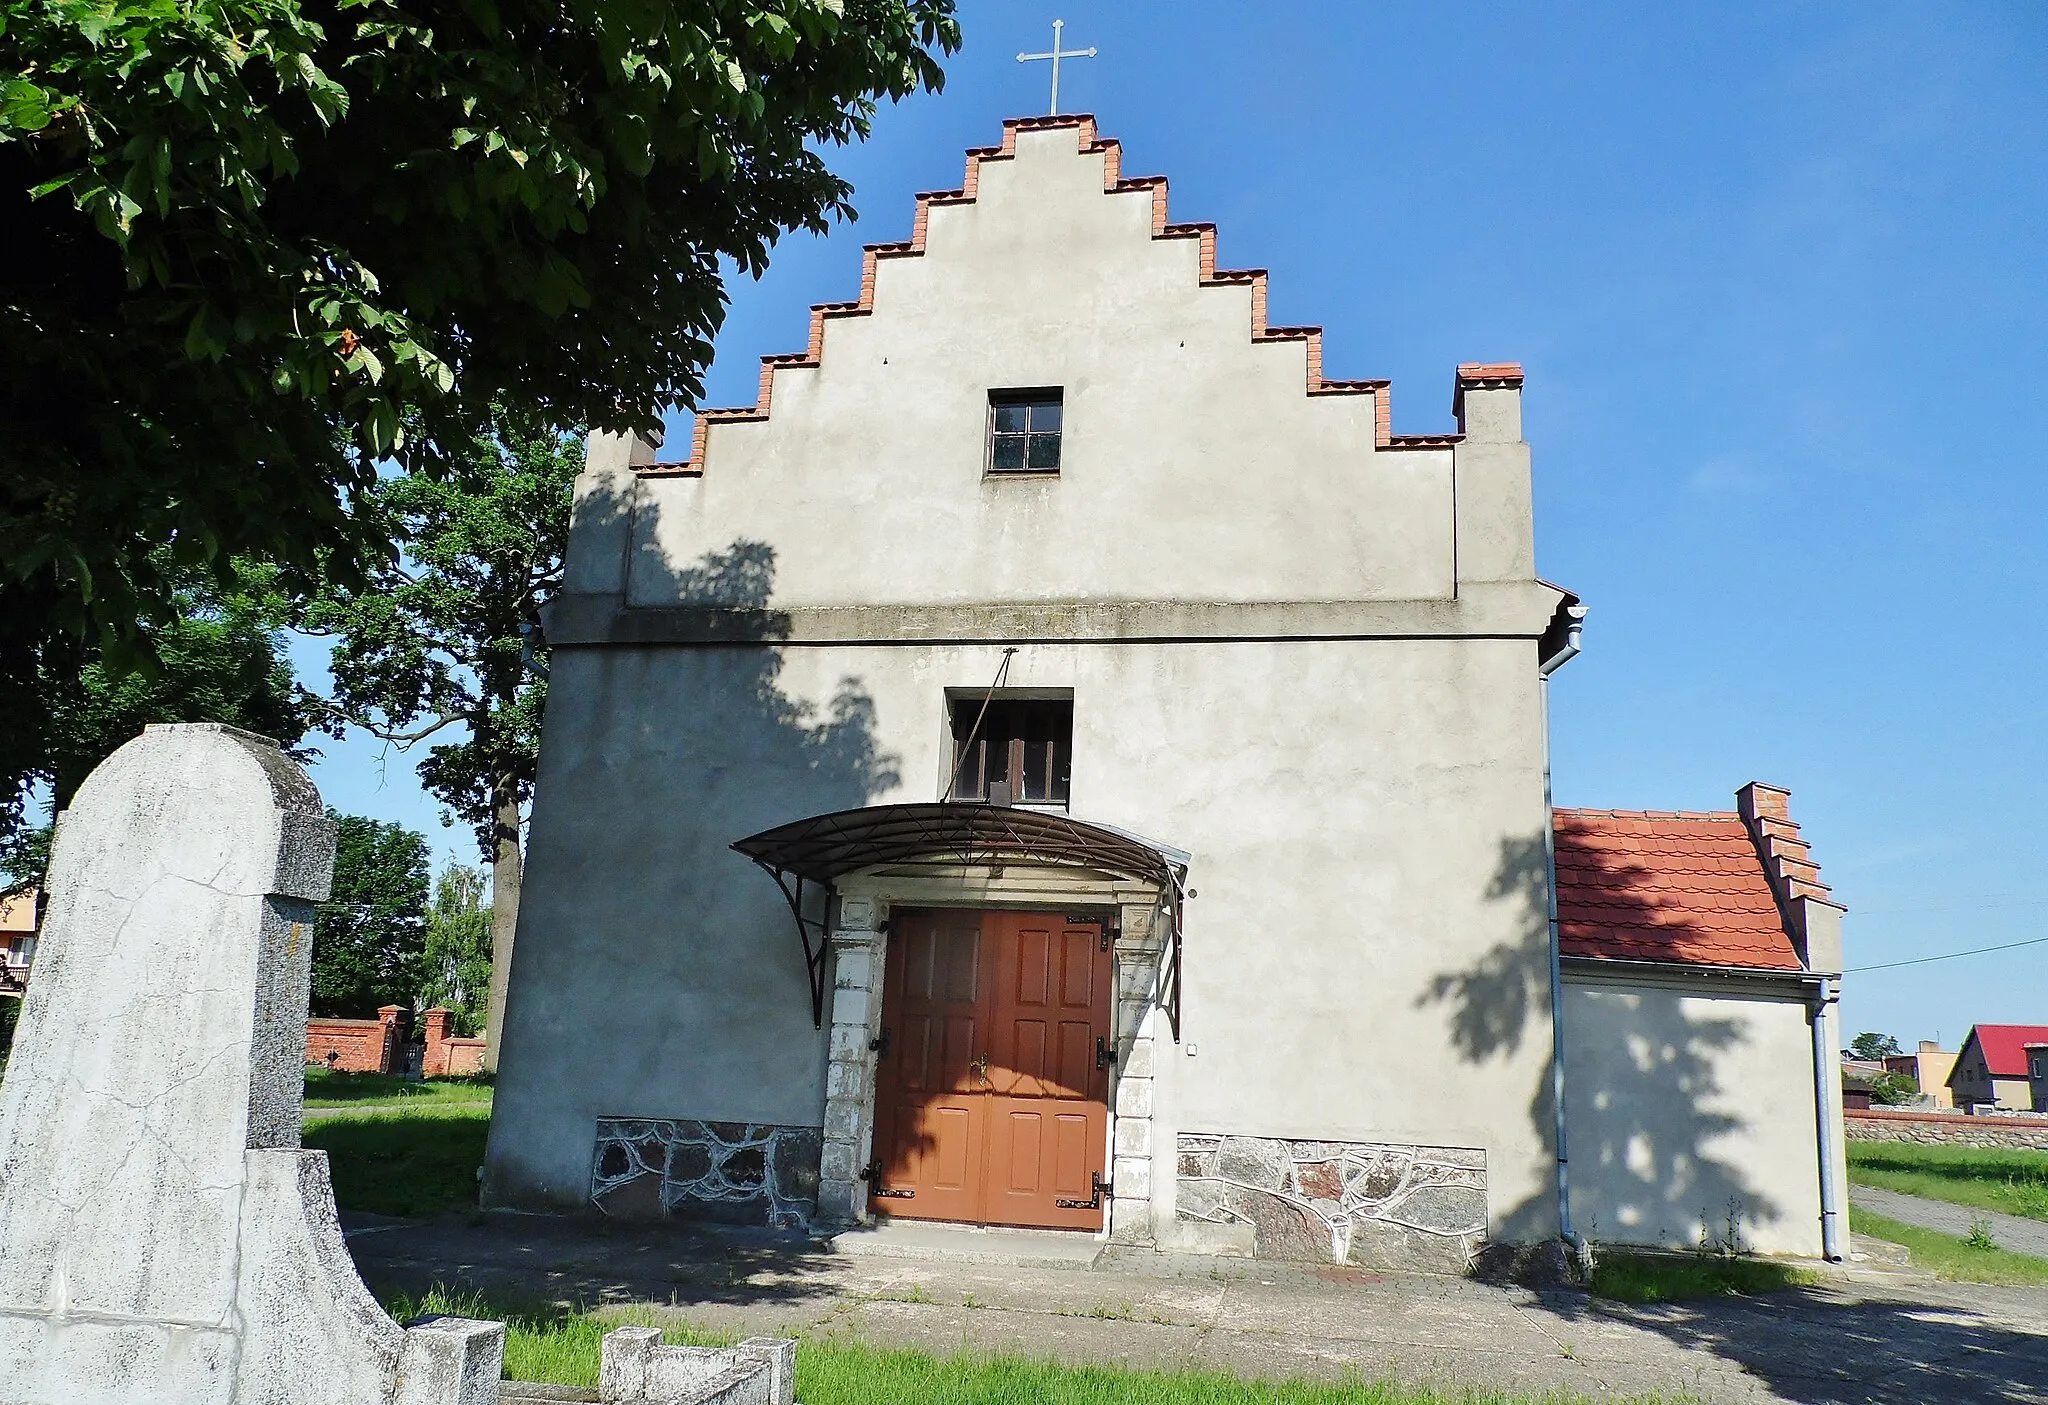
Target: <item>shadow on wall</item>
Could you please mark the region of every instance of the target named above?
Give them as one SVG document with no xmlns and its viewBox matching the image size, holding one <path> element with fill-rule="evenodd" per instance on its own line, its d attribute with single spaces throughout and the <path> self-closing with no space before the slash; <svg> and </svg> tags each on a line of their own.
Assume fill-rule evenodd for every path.
<svg viewBox="0 0 2048 1405">
<path fill-rule="evenodd" d="M 1716 1072 L 1717 1058 L 1746 1037 L 1738 1021 L 1690 1017 L 1677 1002 L 1655 994 L 1603 1001 L 1608 1020 L 1594 1037 L 1576 1037 L 1567 1045 L 1566 1084 L 1574 1228 L 1590 1239 L 1636 1240 L 1664 1226 L 1694 1226 L 1683 1237 L 1693 1243 L 1700 1232 L 1717 1241 L 1746 1223 L 1776 1221 L 1782 1211 L 1735 1166 L 1709 1153 L 1708 1142 L 1745 1128 L 1742 1119 L 1703 1106 L 1726 1100 Z M 1515 1055 L 1529 1038 L 1543 1041 L 1544 1063 L 1528 1108 L 1540 1144 L 1553 1145 L 1555 1125 L 1548 1056 L 1550 993 L 1546 849 L 1540 837 L 1505 840 L 1487 898 L 1517 906 L 1521 940 L 1495 945 L 1472 968 L 1439 973 L 1418 1004 L 1448 1006 L 1453 1045 L 1469 1064 Z M 1648 871 L 1604 857 L 1603 887 L 1637 901 L 1670 931 L 1670 914 L 1650 895 Z M 1501 1212 L 1497 1229 L 1508 1240 L 1532 1238 L 1553 1218 L 1554 1188 Z"/>
<path fill-rule="evenodd" d="M 811 814 L 859 806 L 900 784 L 899 757 L 879 751 L 875 741 L 875 705 L 857 677 L 842 677 L 822 714 L 812 703 L 788 696 L 779 685 L 784 662 L 781 650 L 753 647 L 788 637 L 787 617 L 769 608 L 775 572 L 776 550 L 766 543 L 739 540 L 723 551 L 708 553 L 695 564 L 676 570 L 652 547 L 640 551 L 635 579 L 653 586 L 679 605 L 719 615 L 736 646 L 719 650 L 745 658 L 741 694 L 753 707 L 752 729 L 767 724 L 777 745 L 789 749 L 777 768 L 786 770 L 792 764 L 811 781 L 799 806 L 758 826 L 734 828 L 734 840 L 765 826 Z"/>
<path fill-rule="evenodd" d="M 810 971 L 776 883 L 728 846 L 746 835 L 811 814 L 862 806 L 899 785 L 899 759 L 878 744 L 876 703 L 861 678 L 809 671 L 831 655 L 784 656 L 788 622 L 771 608 L 778 557 L 768 544 L 741 539 L 690 562 L 667 560 L 652 542 L 632 545 L 633 598 L 648 603 L 617 618 L 618 639 L 630 640 L 640 618 L 689 615 L 705 626 L 704 642 L 681 648 L 588 649 L 571 669 L 559 665 L 548 726 L 567 729 L 539 793 L 497 1119 L 486 1170 L 485 1203 L 527 1208 L 578 1209 L 604 1179 L 607 1209 L 634 1215 L 705 1212 L 724 1218 L 766 1217 L 775 1199 L 751 1156 L 717 1161 L 715 1177 L 658 1147 L 629 1176 L 605 1178 L 591 1118 L 688 1123 L 674 1139 L 698 1144 L 700 1128 L 737 1128 L 725 1141 L 769 1148 L 763 1163 L 807 1162 L 783 1199 L 814 1191 L 827 1033 L 813 1027 Z M 630 550 L 633 510 L 623 496 L 588 495 L 578 508 L 576 573 L 600 594 L 620 587 L 600 558 Z M 609 1038 L 592 1044 L 592 1018 L 603 1020 Z M 565 594 L 564 610 L 588 604 Z M 808 914 L 824 895 L 811 889 Z"/>
</svg>

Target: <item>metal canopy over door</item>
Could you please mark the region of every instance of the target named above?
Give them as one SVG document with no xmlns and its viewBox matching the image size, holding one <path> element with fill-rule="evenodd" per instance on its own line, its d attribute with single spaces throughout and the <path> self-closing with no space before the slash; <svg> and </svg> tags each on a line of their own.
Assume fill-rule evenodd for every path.
<svg viewBox="0 0 2048 1405">
<path fill-rule="evenodd" d="M 909 1218 L 1093 1230 L 1103 1223 L 1112 961 L 1101 922 L 1043 913 L 899 910 L 893 916 L 883 999 L 884 1052 L 878 1067 L 873 1202 L 876 1211 Z"/>
</svg>

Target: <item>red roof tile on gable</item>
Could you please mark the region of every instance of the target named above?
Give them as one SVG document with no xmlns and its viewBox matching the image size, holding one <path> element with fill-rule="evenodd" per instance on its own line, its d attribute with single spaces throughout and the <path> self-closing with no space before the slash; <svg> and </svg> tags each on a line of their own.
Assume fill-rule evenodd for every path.
<svg viewBox="0 0 2048 1405">
<path fill-rule="evenodd" d="M 1554 812 L 1560 954 L 1567 956 L 1797 971 L 1802 965 L 1784 926 L 1770 882 L 1744 820 L 1736 813 L 1559 809 Z"/>
<path fill-rule="evenodd" d="M 1971 1037 L 1978 1042 L 1991 1076 L 2003 1078 L 2024 1078 L 2030 1076 L 2025 1049 L 2029 1044 L 2048 1043 L 2048 1026 L 2002 1025 L 1979 1024 L 1973 1028 Z"/>
</svg>

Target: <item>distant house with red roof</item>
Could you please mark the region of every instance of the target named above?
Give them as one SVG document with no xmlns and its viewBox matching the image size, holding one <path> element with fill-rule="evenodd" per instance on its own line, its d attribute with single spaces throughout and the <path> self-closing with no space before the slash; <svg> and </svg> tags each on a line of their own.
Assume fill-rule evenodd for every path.
<svg viewBox="0 0 2048 1405">
<path fill-rule="evenodd" d="M 2008 1110 L 2048 1111 L 2033 1093 L 2037 1072 L 2048 1082 L 2048 1059 L 2040 1052 L 2029 1053 L 2029 1045 L 2048 1046 L 2048 1025 L 2004 1025 L 1980 1024 L 1973 1027 L 1957 1057 L 1948 1081 L 1956 1106 L 1989 1105 Z"/>
<path fill-rule="evenodd" d="M 1846 1252 L 1838 1018 L 1842 907 L 1834 902 L 1789 811 L 1789 792 L 1755 782 L 1739 790 L 1734 811 L 1554 810 L 1556 926 L 1563 1006 L 1567 1149 L 1573 1220 L 1593 1240 L 1681 1246 L 1734 1232 L 1743 1247 L 1769 1253 L 1818 1254 L 1825 1210 L 1833 1210 L 1836 1252 Z"/>
</svg>

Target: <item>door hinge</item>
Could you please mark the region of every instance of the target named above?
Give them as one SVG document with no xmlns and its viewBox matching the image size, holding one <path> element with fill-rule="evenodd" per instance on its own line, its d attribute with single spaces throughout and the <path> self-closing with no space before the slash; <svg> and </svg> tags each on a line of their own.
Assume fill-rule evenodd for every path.
<svg viewBox="0 0 2048 1405">
<path fill-rule="evenodd" d="M 883 1198 L 915 1198 L 915 1190 L 883 1188 L 880 1184 L 881 1173 L 878 1163 L 871 1162 L 859 1172 L 859 1179 L 870 1184 L 872 1196 Z"/>
<path fill-rule="evenodd" d="M 1103 1036 L 1096 1036 L 1095 1066 L 1100 1071 L 1118 1060 L 1118 1052 L 1115 1048 L 1108 1046 Z"/>
<path fill-rule="evenodd" d="M 890 1029 L 883 1025 L 878 1036 L 868 1042 L 868 1049 L 885 1058 L 890 1048 Z"/>
<path fill-rule="evenodd" d="M 1066 914 L 1066 920 L 1069 925 L 1076 926 L 1094 925 L 1098 927 L 1099 950 L 1105 952 L 1111 950 L 1113 943 L 1120 934 L 1117 927 L 1096 914 Z"/>
<path fill-rule="evenodd" d="M 1091 1172 L 1091 1197 L 1085 1200 L 1069 1198 L 1055 1198 L 1055 1208 L 1079 1210 L 1096 1210 L 1102 1208 L 1102 1201 L 1105 1194 L 1113 1194 L 1113 1183 L 1104 1182 L 1099 1172 Z"/>
</svg>

